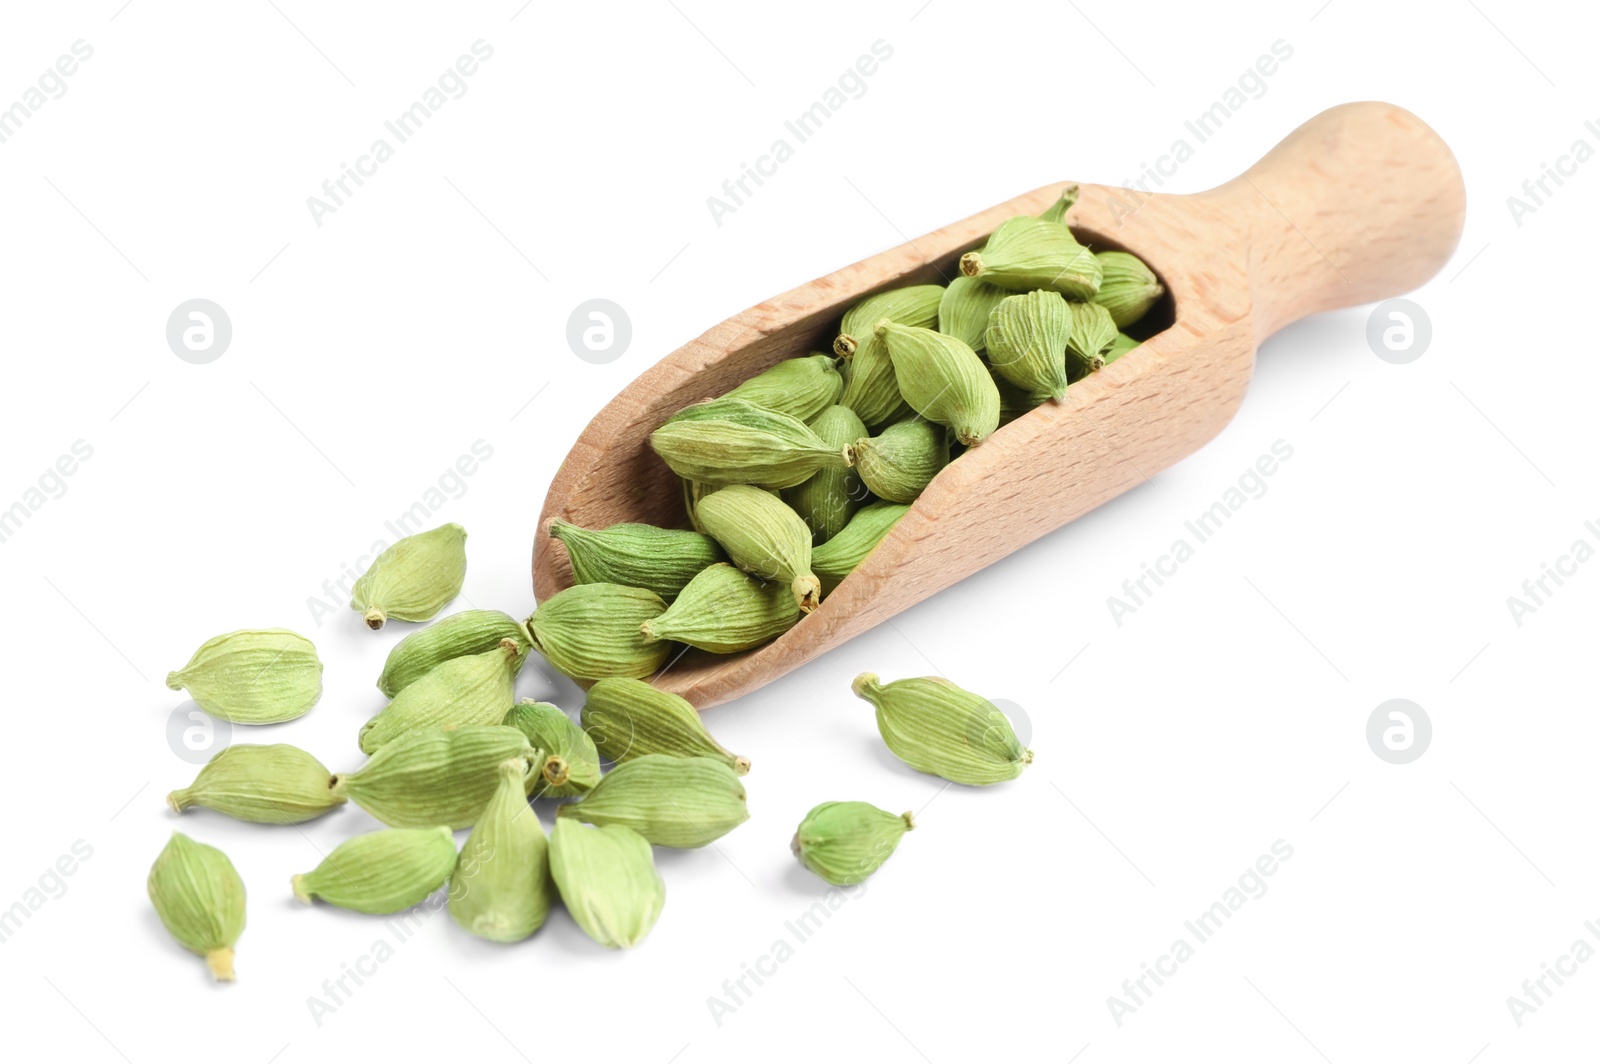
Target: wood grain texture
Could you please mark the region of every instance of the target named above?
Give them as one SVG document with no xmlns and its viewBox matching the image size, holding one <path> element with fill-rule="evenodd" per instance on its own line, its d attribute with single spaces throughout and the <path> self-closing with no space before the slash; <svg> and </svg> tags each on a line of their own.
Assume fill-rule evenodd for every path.
<svg viewBox="0 0 1600 1064">
<path fill-rule="evenodd" d="M 1356 103 L 1330 109 L 1297 129 L 1242 177 L 1197 195 L 1160 195 L 1086 185 L 1068 221 L 1094 249 L 1120 248 L 1138 254 L 1162 277 L 1170 296 L 1151 313 L 1171 323 L 1132 353 L 1070 388 L 1064 403 L 1041 405 L 943 469 L 878 549 L 814 611 L 773 644 L 726 658 L 690 650 L 652 681 L 704 709 L 763 685 L 1142 482 L 1199 448 L 1227 425 L 1243 399 L 1261 340 L 1305 315 L 1402 294 L 1435 275 L 1456 248 L 1464 219 L 1465 193 L 1458 165 L 1442 140 L 1414 115 L 1392 104 Z M 1048 208 L 1063 186 L 1052 184 L 761 303 L 709 330 L 644 373 L 594 418 L 563 463 L 545 500 L 533 557 L 534 589 L 541 602 L 573 581 L 565 550 L 543 532 L 554 517 L 597 529 L 622 520 L 683 527 L 685 518 L 678 481 L 648 446 L 648 434 L 681 406 L 722 393 L 784 358 L 827 350 L 843 311 L 874 291 L 907 284 L 944 283 L 957 275 L 956 261 L 1007 218 Z"/>
</svg>

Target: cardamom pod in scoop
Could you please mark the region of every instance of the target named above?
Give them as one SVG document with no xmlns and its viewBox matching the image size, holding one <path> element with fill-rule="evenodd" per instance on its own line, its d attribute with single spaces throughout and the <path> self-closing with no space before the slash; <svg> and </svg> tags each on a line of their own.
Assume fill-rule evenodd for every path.
<svg viewBox="0 0 1600 1064">
<path fill-rule="evenodd" d="M 798 622 L 802 614 L 789 588 L 776 582 L 765 582 L 725 562 L 705 568 L 661 615 L 643 623 L 641 631 L 647 641 L 670 640 L 718 654 L 733 654 L 770 642 Z"/>
<path fill-rule="evenodd" d="M 635 832 L 619 825 L 591 827 L 558 818 L 550 835 L 550 862 L 552 875 L 563 902 L 575 921 L 593 940 L 608 948 L 632 948 L 647 936 L 664 908 L 665 886 L 655 868 L 650 844 Z"/>
<path fill-rule="evenodd" d="M 597 749 L 605 759 L 619 764 L 648 755 L 659 754 L 677 758 L 707 758 L 721 762 L 742 777 L 750 770 L 750 760 L 733 754 L 713 739 L 695 708 L 681 697 L 638 680 L 610 679 L 597 682 L 589 689 L 581 717 L 583 728 L 593 739 Z"/>
<path fill-rule="evenodd" d="M 927 419 L 949 427 L 963 445 L 972 446 L 982 442 L 997 428 L 999 419 L 999 393 L 983 361 L 962 340 L 927 329 L 908 327 L 885 321 L 879 324 L 877 334 L 887 344 L 902 395 L 913 409 Z"/>
<path fill-rule="evenodd" d="M 850 358 L 873 332 L 879 321 L 887 319 L 903 325 L 931 328 L 937 324 L 940 303 L 944 293 L 944 286 L 933 284 L 897 288 L 865 298 L 843 315 L 839 334 L 833 344 L 834 352 L 841 357 Z"/>
<path fill-rule="evenodd" d="M 313 871 L 291 877 L 291 885 L 295 898 L 308 905 L 318 898 L 337 907 L 373 915 L 387 915 L 419 904 L 447 881 L 455 867 L 458 856 L 451 831 L 447 826 L 380 830 L 357 836 L 337 845 Z"/>
<path fill-rule="evenodd" d="M 857 508 L 865 501 L 867 494 L 856 471 L 848 468 L 829 467 L 821 470 L 800 485 L 784 490 L 782 497 L 806 523 L 812 531 L 814 545 L 824 542 L 843 528 Z M 869 433 L 867 427 L 854 411 L 845 406 L 837 405 L 826 409 L 809 423 L 813 431 L 829 445 L 843 449 Z"/>
<path fill-rule="evenodd" d="M 805 867 L 830 884 L 842 886 L 854 885 L 865 881 L 891 856 L 906 833 L 914 828 L 913 815 L 910 811 L 897 816 L 863 801 L 824 802 L 811 810 L 800 824 L 791 844 L 792 851 Z"/>
<path fill-rule="evenodd" d="M 893 364 L 885 342 L 869 332 L 859 343 L 851 360 L 848 379 L 839 404 L 855 412 L 868 427 L 898 419 L 911 410 L 899 389 Z"/>
<path fill-rule="evenodd" d="M 709 534 L 718 541 L 736 566 L 765 580 L 775 581 L 789 586 L 801 611 L 809 613 L 821 603 L 821 582 L 810 572 L 811 532 L 802 519 L 780 499 L 756 488 L 735 485 L 704 496 L 697 506 L 698 517 Z"/>
<path fill-rule="evenodd" d="M 1093 301 L 1107 309 L 1119 330 L 1140 320 L 1166 291 L 1153 272 L 1141 259 L 1129 253 L 1118 251 L 1104 251 L 1095 255 L 1102 268 L 1102 284 Z"/>
<path fill-rule="evenodd" d="M 675 473 L 687 479 L 714 485 L 742 484 L 777 489 L 798 485 L 822 469 L 849 465 L 842 449 L 829 446 L 801 420 L 736 398 L 722 398 L 691 406 L 673 416 L 650 436 L 651 446 Z"/>
<path fill-rule="evenodd" d="M 669 603 L 696 574 L 710 564 L 725 560 L 723 553 L 712 538 L 696 531 L 660 528 L 642 523 L 621 523 L 593 531 L 555 518 L 549 524 L 549 534 L 563 543 L 570 559 L 575 583 L 609 583 L 651 590 Z"/>
<path fill-rule="evenodd" d="M 234 981 L 234 947 L 245 926 L 245 887 L 233 864 L 223 852 L 175 831 L 149 872 L 146 892 L 164 927 L 185 948 L 204 957 L 216 981 Z"/>
<path fill-rule="evenodd" d="M 1105 354 L 1117 340 L 1117 328 L 1106 308 L 1095 303 L 1069 303 L 1068 308 L 1071 318 L 1071 329 L 1068 336 L 1066 354 L 1070 379 L 1075 381 L 1101 368 L 1105 363 Z"/>
<path fill-rule="evenodd" d="M 540 603 L 527 622 L 535 648 L 558 670 L 574 680 L 596 680 L 613 676 L 646 677 L 663 667 L 672 649 L 666 643 L 649 643 L 643 638 L 639 626 L 665 611 L 666 603 L 650 590 L 608 583 L 576 584 Z M 744 489 L 776 502 L 771 495 L 754 488 Z"/>
<path fill-rule="evenodd" d="M 946 289 L 939 308 L 938 331 L 957 338 L 977 352 L 985 349 L 987 331 L 992 310 L 1004 299 L 1013 295 L 1011 291 L 975 278 L 962 275 L 953 280 Z"/>
<path fill-rule="evenodd" d="M 1065 353 L 1072 330 L 1073 318 L 1067 303 L 1059 293 L 1043 289 L 1009 297 L 998 304 L 992 314 L 986 334 L 989 364 L 995 371 L 1032 396 L 1059 401 L 1063 398 L 1068 384 L 1065 359 Z"/>
<path fill-rule="evenodd" d="M 908 505 L 874 501 L 857 512 L 843 531 L 812 552 L 812 568 L 822 583 L 825 594 L 831 594 L 841 581 L 863 561 L 909 509 Z"/>
<path fill-rule="evenodd" d="M 878 436 L 861 439 L 851 446 L 851 454 L 858 467 L 863 483 L 873 494 L 888 502 L 910 504 L 950 461 L 947 429 L 920 417 L 887 426 Z"/>
<path fill-rule="evenodd" d="M 961 273 L 1001 287 L 1021 292 L 1042 288 L 1054 290 L 1073 300 L 1094 299 L 1101 282 L 1101 267 L 1094 254 L 1080 244 L 1067 226 L 1056 220 L 1019 216 L 1004 221 L 994 232 L 980 251 L 969 252 L 960 259 Z"/>
<path fill-rule="evenodd" d="M 183 669 L 169 673 L 166 683 L 171 690 L 186 689 L 193 700 L 211 715 L 238 724 L 268 724 L 292 720 L 308 712 L 321 697 L 323 667 L 310 640 L 287 629 L 239 630 L 206 640 Z"/>
<path fill-rule="evenodd" d="M 259 823 L 293 824 L 311 820 L 345 803 L 346 798 L 331 791 L 334 775 L 311 754 L 290 744 L 257 745 L 241 744 L 225 748 L 207 762 L 189 787 L 168 793 L 168 805 L 178 814 L 193 806 L 208 808 L 240 820 Z"/>
<path fill-rule="evenodd" d="M 362 614 L 369 629 L 380 630 L 389 618 L 404 621 L 425 621 L 436 615 L 460 593 L 465 577 L 466 559 L 464 546 L 467 534 L 460 524 L 450 523 L 431 530 L 403 538 L 380 553 L 355 584 L 352 593 L 351 607 Z"/>
<path fill-rule="evenodd" d="M 904 679 L 883 685 L 874 673 L 861 673 L 852 684 L 853 693 L 875 706 L 878 728 L 889 749 L 914 769 L 967 785 L 981 786 L 1016 778 L 1033 760 L 1033 752 L 1021 745 L 1008 719 L 989 701 L 938 677 Z"/>
<path fill-rule="evenodd" d="M 725 394 L 722 398 L 743 400 L 764 408 L 808 422 L 837 401 L 844 385 L 834 357 L 826 354 L 815 354 L 810 356 L 785 359 L 769 369 L 747 380 Z"/>
</svg>

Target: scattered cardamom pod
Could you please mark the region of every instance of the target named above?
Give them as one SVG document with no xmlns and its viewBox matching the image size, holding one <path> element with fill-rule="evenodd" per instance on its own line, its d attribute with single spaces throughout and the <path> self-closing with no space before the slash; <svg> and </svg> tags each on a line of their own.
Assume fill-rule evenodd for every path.
<svg viewBox="0 0 1600 1064">
<path fill-rule="evenodd" d="M 601 778 L 600 758 L 593 739 L 559 707 L 525 698 L 506 715 L 503 724 L 516 728 L 524 734 L 534 749 L 549 752 L 534 786 L 533 794 L 537 797 L 576 797 L 588 792 Z M 565 776 L 552 764 L 553 760 L 561 762 Z"/>
<path fill-rule="evenodd" d="M 701 498 L 697 510 L 702 523 L 736 566 L 765 580 L 776 581 L 789 587 L 801 611 L 808 614 L 821 603 L 821 582 L 810 572 L 811 532 L 802 519 L 782 500 L 755 488 L 734 485 Z M 662 647 L 665 656 L 665 644 L 653 644 Z"/>
<path fill-rule="evenodd" d="M 487 940 L 505 943 L 520 941 L 534 933 L 547 919 L 554 889 L 550 876 L 547 837 L 524 792 L 522 760 L 515 758 L 498 766 L 498 787 L 477 820 L 458 857 L 450 881 L 448 908 L 454 920 L 469 932 Z"/>
<path fill-rule="evenodd" d="M 345 803 L 346 799 L 331 792 L 333 774 L 308 752 L 288 744 L 258 745 L 240 744 L 223 749 L 205 764 L 190 787 L 170 792 L 166 800 L 175 813 L 198 805 L 240 820 L 259 823 L 293 824 L 311 820 Z"/>
<path fill-rule="evenodd" d="M 548 533 L 565 545 L 571 564 L 575 583 L 608 583 L 648 589 L 669 603 L 696 574 L 710 564 L 726 559 L 715 541 L 700 532 L 681 529 L 666 529 L 639 523 L 622 523 L 598 530 L 586 529 L 559 519 L 551 519 Z"/>
<path fill-rule="evenodd" d="M 806 868 L 830 884 L 844 886 L 859 884 L 867 879 L 893 854 L 904 834 L 915 827 L 910 811 L 897 816 L 863 801 L 823 802 L 811 810 L 800 824 L 791 844 L 792 851 Z"/>
<path fill-rule="evenodd" d="M 453 614 L 406 636 L 390 651 L 377 683 L 382 694 L 392 699 L 405 687 L 445 661 L 457 658 L 489 652 L 509 638 L 519 646 L 515 669 L 519 672 L 529 647 L 528 634 L 519 622 L 501 611 L 472 609 Z"/>
<path fill-rule="evenodd" d="M 652 844 L 678 848 L 697 848 L 715 841 L 748 819 L 745 789 L 734 770 L 722 761 L 707 757 L 677 757 L 661 754 L 646 754 L 617 765 L 583 799 L 561 806 L 557 815 L 603 826 L 615 824 L 628 827 Z"/>
<path fill-rule="evenodd" d="M 784 359 L 771 368 L 743 382 L 722 397 L 747 401 L 764 408 L 808 422 L 837 401 L 844 384 L 834 357 L 826 354 L 814 354 L 809 356 Z"/>
<path fill-rule="evenodd" d="M 908 505 L 874 501 L 858 511 L 843 531 L 812 552 L 812 568 L 822 583 L 825 594 L 830 594 L 875 548 L 909 509 Z"/>
<path fill-rule="evenodd" d="M 665 664 L 671 649 L 666 643 L 648 643 L 639 629 L 644 622 L 663 613 L 667 604 L 651 590 L 608 583 L 574 584 L 539 604 L 527 623 L 535 648 L 560 672 L 576 680 L 595 680 L 612 676 L 645 677 L 653 674 Z M 747 489 L 766 498 L 773 498 L 758 489 Z"/>
<path fill-rule="evenodd" d="M 416 729 L 436 726 L 448 729 L 471 725 L 497 725 L 515 702 L 514 681 L 523 659 L 524 647 L 514 639 L 503 639 L 488 652 L 447 659 L 399 691 L 391 702 L 361 727 L 359 734 L 360 749 L 370 755 L 383 745 Z"/>
<path fill-rule="evenodd" d="M 944 293 L 943 285 L 930 284 L 897 288 L 865 298 L 843 315 L 839 334 L 833 344 L 834 352 L 842 357 L 850 358 L 874 331 L 877 324 L 885 319 L 907 326 L 931 328 L 937 324 L 940 303 Z"/>
<path fill-rule="evenodd" d="M 991 235 L 981 251 L 967 252 L 960 260 L 961 273 L 1010 290 L 1024 292 L 1042 288 L 1053 289 L 1074 300 L 1092 300 L 1101 284 L 1101 267 L 1094 254 L 1080 244 L 1067 226 L 1050 219 L 1019 216 L 1004 221 Z"/>
<path fill-rule="evenodd" d="M 900 391 L 888 349 L 883 340 L 869 332 L 861 340 L 849 362 L 848 379 L 839 404 L 854 411 L 867 426 L 874 426 L 900 418 L 910 409 Z"/>
<path fill-rule="evenodd" d="M 1104 362 L 1107 366 L 1140 345 L 1141 341 L 1137 340 L 1119 332 L 1104 356 Z"/>
<path fill-rule="evenodd" d="M 523 732 L 513 727 L 490 725 L 445 730 L 437 727 L 418 729 L 383 745 L 359 770 L 334 775 L 331 789 L 335 798 L 348 798 L 378 820 L 392 827 L 417 827 L 445 825 L 452 829 L 469 828 L 492 796 L 496 783 L 495 768 L 508 759 L 519 758 L 541 765 L 548 754 L 531 746 Z M 538 776 L 530 770 L 526 784 L 531 791 Z"/>
<path fill-rule="evenodd" d="M 310 640 L 286 629 L 237 630 L 205 641 L 183 669 L 168 673 L 166 684 L 172 690 L 186 689 L 193 700 L 210 715 L 233 723 L 250 724 L 280 723 L 302 716 L 316 704 L 322 692 L 322 665 Z"/>
<path fill-rule="evenodd" d="M 879 324 L 877 335 L 886 341 L 902 395 L 913 409 L 929 420 L 951 428 L 961 444 L 972 447 L 987 438 L 998 426 L 1000 396 L 982 360 L 961 340 L 925 328 L 905 327 L 886 321 Z"/>
<path fill-rule="evenodd" d="M 1093 301 L 1108 310 L 1119 330 L 1140 320 L 1160 298 L 1165 290 L 1153 271 L 1138 257 L 1123 251 L 1104 251 L 1095 255 L 1102 268 L 1102 283 Z"/>
<path fill-rule="evenodd" d="M 221 851 L 175 831 L 150 869 L 146 891 L 165 929 L 186 949 L 204 957 L 213 977 L 219 981 L 234 981 L 234 947 L 245 926 L 246 895 L 244 885 L 231 860 Z"/>
<path fill-rule="evenodd" d="M 972 277 L 962 275 L 953 280 L 946 289 L 939 308 L 938 331 L 957 338 L 977 352 L 985 348 L 987 330 L 993 308 L 1014 292 Z"/>
<path fill-rule="evenodd" d="M 563 902 L 573 919 L 593 940 L 608 948 L 630 948 L 645 940 L 664 907 L 665 885 L 655 868 L 650 844 L 630 829 L 617 825 L 590 827 L 558 818 L 550 835 L 549 859 L 552 874 Z"/>
<path fill-rule="evenodd" d="M 1037 217 L 1043 220 L 1066 224 L 1066 214 L 1077 201 L 1079 197 L 1079 186 L 1074 184 L 1066 187 L 1052 206 L 1048 208 Z"/>
<path fill-rule="evenodd" d="M 1117 328 L 1106 308 L 1095 303 L 1069 303 L 1068 308 L 1071 318 L 1071 328 L 1067 340 L 1066 357 L 1069 379 L 1075 381 L 1101 368 L 1105 362 L 1105 354 L 1116 341 Z"/>
<path fill-rule="evenodd" d="M 1008 297 L 994 308 L 986 334 L 989 364 L 995 371 L 1032 396 L 1059 401 L 1063 398 L 1067 387 L 1065 355 L 1073 319 L 1066 301 L 1055 291 L 1043 289 Z"/>
<path fill-rule="evenodd" d="M 849 468 L 830 467 L 821 470 L 803 483 L 785 490 L 781 496 L 812 530 L 813 545 L 822 543 L 842 529 L 856 509 L 865 501 L 867 494 L 856 471 Z M 809 423 L 812 430 L 830 446 L 842 449 L 869 433 L 867 427 L 852 409 L 836 404 L 824 410 Z"/>
<path fill-rule="evenodd" d="M 467 534 L 460 524 L 449 523 L 432 530 L 403 538 L 381 552 L 353 586 L 351 607 L 362 614 L 369 629 L 380 630 L 389 618 L 404 621 L 425 621 L 435 616 L 459 594 L 465 579 L 466 559 L 464 546 Z"/>
<path fill-rule="evenodd" d="M 914 769 L 967 785 L 981 786 L 1016 778 L 1033 760 L 1033 752 L 1021 745 L 1008 719 L 991 702 L 941 678 L 909 678 L 882 685 L 874 673 L 861 673 L 852 684 L 853 693 L 874 705 L 879 731 L 891 751 Z"/>
<path fill-rule="evenodd" d="M 599 681 L 589 689 L 581 717 L 583 728 L 592 737 L 602 757 L 618 764 L 649 755 L 665 755 L 677 758 L 708 758 L 721 762 L 741 777 L 750 770 L 750 761 L 727 750 L 712 737 L 695 708 L 684 698 L 637 680 L 613 679 Z"/>
<path fill-rule="evenodd" d="M 853 460 L 857 463 L 863 483 L 876 497 L 894 503 L 911 503 L 950 460 L 948 434 L 944 427 L 919 417 L 889 425 L 877 436 L 858 440 L 851 448 Z"/>
<path fill-rule="evenodd" d="M 765 582 L 725 562 L 705 568 L 661 615 L 643 623 L 640 630 L 647 641 L 670 640 L 718 654 L 732 654 L 771 642 L 799 621 L 801 613 L 789 587 L 775 582 Z"/>
<path fill-rule="evenodd" d="M 650 436 L 651 446 L 680 477 L 714 485 L 745 484 L 777 489 L 795 486 L 822 469 L 849 465 L 841 448 L 830 447 L 801 420 L 734 398 L 722 398 L 684 408 Z"/>
<path fill-rule="evenodd" d="M 341 908 L 378 916 L 393 913 L 419 904 L 447 881 L 456 865 L 457 852 L 450 828 L 442 826 L 379 830 L 356 836 L 336 846 L 313 871 L 291 877 L 293 896 L 307 905 L 318 899 Z"/>
</svg>

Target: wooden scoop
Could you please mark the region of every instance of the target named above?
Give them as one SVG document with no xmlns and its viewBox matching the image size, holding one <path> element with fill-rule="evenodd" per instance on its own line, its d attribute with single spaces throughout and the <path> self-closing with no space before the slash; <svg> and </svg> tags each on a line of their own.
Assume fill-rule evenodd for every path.
<svg viewBox="0 0 1600 1064">
<path fill-rule="evenodd" d="M 687 651 L 652 681 L 704 709 L 761 686 L 1153 476 L 1205 444 L 1229 422 L 1245 395 L 1259 344 L 1282 327 L 1310 314 L 1396 296 L 1429 280 L 1452 255 L 1462 230 L 1466 195 L 1458 165 L 1443 140 L 1418 118 L 1398 106 L 1368 101 L 1331 108 L 1302 125 L 1241 177 L 1202 194 L 1165 196 L 1087 184 L 1067 218 L 1080 239 L 1095 250 L 1122 249 L 1138 255 L 1159 274 L 1169 293 L 1133 331 L 1149 338 L 1131 353 L 1069 388 L 1065 402 L 1038 406 L 944 468 L 878 548 L 816 610 L 771 644 L 733 657 Z M 782 359 L 828 350 L 843 312 L 870 293 L 903 285 L 946 282 L 958 275 L 957 261 L 1008 217 L 1038 214 L 1057 200 L 1059 183 L 1024 195 L 759 304 L 711 329 L 644 372 L 591 421 L 554 478 L 541 515 L 533 562 L 534 589 L 540 602 L 573 582 L 566 550 L 545 534 L 552 517 L 596 529 L 627 520 L 680 528 L 687 525 L 679 481 L 649 447 L 648 437 L 667 417 L 689 403 L 720 394 Z"/>
</svg>

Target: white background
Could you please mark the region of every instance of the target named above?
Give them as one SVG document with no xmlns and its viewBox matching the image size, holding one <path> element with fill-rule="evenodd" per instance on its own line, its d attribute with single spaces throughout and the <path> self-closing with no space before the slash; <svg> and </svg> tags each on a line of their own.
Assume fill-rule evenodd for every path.
<svg viewBox="0 0 1600 1064">
<path fill-rule="evenodd" d="M 1571 1060 L 1592 1046 L 1600 963 L 1587 963 L 1518 1027 L 1505 1002 L 1600 920 L 1600 867 L 1593 830 L 1594 636 L 1600 565 L 1585 566 L 1518 627 L 1505 602 L 1600 519 L 1590 460 L 1599 377 L 1590 324 L 1598 164 L 1588 164 L 1518 226 L 1505 201 L 1581 137 L 1596 147 L 1591 12 L 1478 3 L 1015 4 L 905 3 L 348 4 L 104 1 L 6 8 L 0 33 L 0 106 L 8 106 L 80 38 L 94 54 L 0 149 L 0 345 L 5 361 L 0 509 L 20 500 L 78 439 L 94 452 L 0 549 L 7 696 L 0 785 L 7 812 L 0 909 L 52 894 L 0 948 L 4 1056 L 13 1059 L 284 1062 L 441 1054 L 475 1060 L 1029 1059 Z M 1169 183 L 1192 192 L 1231 178 L 1307 117 L 1348 99 L 1386 99 L 1413 109 L 1455 147 L 1471 204 L 1458 256 L 1413 297 L 1433 320 L 1432 347 L 1409 366 L 1381 362 L 1364 340 L 1369 307 L 1299 323 L 1265 345 L 1246 405 L 1220 438 L 1156 480 L 707 720 L 728 746 L 752 758 L 750 822 L 707 851 L 657 851 L 669 902 L 650 940 L 627 955 L 601 951 L 560 912 L 527 943 L 497 948 L 436 916 L 318 1025 L 307 1001 L 390 934 L 379 920 L 293 903 L 287 879 L 374 821 L 352 806 L 296 831 L 167 812 L 162 797 L 195 772 L 169 748 L 167 673 L 219 631 L 282 624 L 312 636 L 327 664 L 325 697 L 304 720 L 234 739 L 302 744 L 337 770 L 355 766 L 355 730 L 383 701 L 371 683 L 403 625 L 373 635 L 350 610 L 315 618 L 310 601 L 480 439 L 494 454 L 437 513 L 470 529 L 466 603 L 526 615 L 534 522 L 552 474 L 588 418 L 655 359 L 747 305 L 1012 196 L 1054 181 L 1129 181 L 1281 38 L 1294 54 Z M 945 789 L 887 756 L 848 681 L 866 668 L 890 678 L 936 672 L 1021 707 L 1038 761 L 1010 786 Z M 144 895 L 145 872 L 175 826 L 230 853 L 250 890 L 236 985 L 220 987 L 163 933 Z M 919 828 L 878 876 L 802 944 L 784 927 L 825 894 L 786 849 L 805 810 L 835 797 L 919 810 Z M 1294 455 L 1193 559 L 1119 627 L 1105 603 L 1280 439 Z M 305 203 L 481 38 L 494 55 L 344 206 L 315 225 Z M 705 204 L 881 38 L 894 53 L 822 130 L 719 227 Z M 1106 1005 L 1280 838 L 1294 855 L 1194 958 L 1119 1026 Z M 609 366 L 579 361 L 564 339 L 570 310 L 596 296 L 627 308 L 632 346 Z M 196 296 L 226 308 L 234 340 L 214 364 L 180 362 L 164 341 L 167 315 Z M 1364 738 L 1373 708 L 1403 696 L 1432 717 L 1433 745 L 1411 765 L 1385 764 Z M 782 939 L 795 953 L 718 1024 L 706 1002 Z M 577 690 L 527 669 L 520 691 L 578 709 Z M 59 882 L 45 874 L 80 839 L 93 853 Z"/>
</svg>

